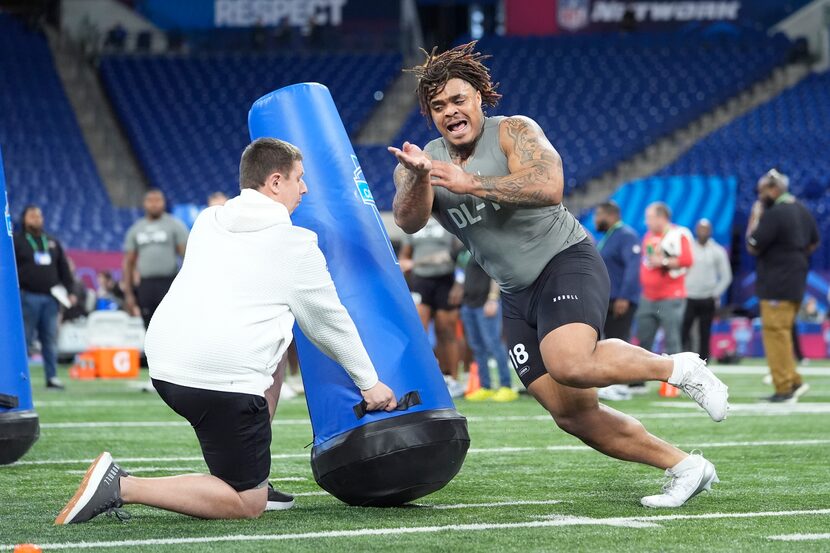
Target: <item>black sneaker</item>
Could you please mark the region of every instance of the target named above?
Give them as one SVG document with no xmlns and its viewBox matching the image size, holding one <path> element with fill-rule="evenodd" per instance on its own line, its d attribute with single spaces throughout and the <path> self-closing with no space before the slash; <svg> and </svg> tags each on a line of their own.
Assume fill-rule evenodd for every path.
<svg viewBox="0 0 830 553">
<path fill-rule="evenodd" d="M 792 392 L 785 394 L 779 394 L 777 393 L 762 399 L 765 401 L 772 403 L 794 403 L 797 399 Z"/>
<path fill-rule="evenodd" d="M 266 507 L 266 511 L 286 510 L 292 508 L 294 505 L 294 496 L 281 492 L 275 489 L 272 484 L 268 483 L 268 493 Z"/>
<path fill-rule="evenodd" d="M 65 385 L 56 377 L 52 377 L 47 380 L 46 384 L 46 388 L 48 389 L 61 390 L 65 390 Z"/>
<path fill-rule="evenodd" d="M 85 522 L 103 513 L 113 514 L 121 520 L 126 520 L 130 517 L 126 512 L 120 509 L 124 504 L 120 496 L 120 478 L 129 475 L 117 465 L 109 452 L 102 452 L 90 466 L 80 486 L 72 498 L 63 509 L 55 520 L 56 525 Z"/>
</svg>

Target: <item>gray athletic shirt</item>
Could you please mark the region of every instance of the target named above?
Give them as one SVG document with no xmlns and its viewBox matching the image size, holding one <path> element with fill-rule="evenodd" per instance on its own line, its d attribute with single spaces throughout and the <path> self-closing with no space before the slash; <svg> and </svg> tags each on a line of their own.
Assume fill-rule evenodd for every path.
<svg viewBox="0 0 830 553">
<path fill-rule="evenodd" d="M 449 233 L 434 219 L 430 218 L 425 227 L 412 235 L 404 235 L 403 244 L 412 246 L 412 259 L 415 264 L 413 271 L 415 275 L 424 278 L 430 278 L 454 274 L 455 262 L 452 257 L 453 246 L 456 242 L 454 237 Z"/>
<path fill-rule="evenodd" d="M 128 231 L 125 239 L 124 248 L 125 252 L 137 252 L 137 271 L 142 278 L 163 277 L 174 277 L 178 271 L 178 255 L 176 249 L 176 245 L 185 245 L 188 237 L 188 230 L 179 220 L 166 213 L 156 220 L 150 220 L 145 217 L 140 219 L 133 224 Z"/>
<path fill-rule="evenodd" d="M 586 238 L 586 232 L 564 205 L 531 208 L 502 205 L 470 195 L 458 195 L 436 185 L 434 193 L 433 213 L 447 230 L 458 237 L 490 276 L 507 292 L 517 292 L 530 286 L 555 255 Z M 499 124 L 505 117 L 485 117 L 484 130 L 474 152 L 463 169 L 469 173 L 485 176 L 505 176 L 509 174 L 508 161 L 499 144 Z M 451 163 L 449 151 L 442 137 L 428 143 L 424 149 L 434 159 Z"/>
</svg>

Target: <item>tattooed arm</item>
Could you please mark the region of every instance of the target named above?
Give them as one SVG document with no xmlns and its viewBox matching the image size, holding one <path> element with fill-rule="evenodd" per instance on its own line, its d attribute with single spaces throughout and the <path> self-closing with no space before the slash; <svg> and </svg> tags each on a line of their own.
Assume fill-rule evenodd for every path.
<svg viewBox="0 0 830 553">
<path fill-rule="evenodd" d="M 428 154 L 422 151 L 418 146 L 405 142 L 402 149 L 391 147 L 387 149 L 398 159 L 399 163 L 394 172 L 394 181 L 396 188 L 396 192 L 393 202 L 393 211 L 395 222 L 401 229 L 410 234 L 414 233 L 425 226 L 431 214 L 434 198 L 434 194 L 430 181 L 430 173 L 433 163 Z"/>
<path fill-rule="evenodd" d="M 562 202 L 564 185 L 561 159 L 540 128 L 532 119 L 522 116 L 513 116 L 502 121 L 499 130 L 500 146 L 507 156 L 510 174 L 502 177 L 469 175 L 456 165 L 433 161 L 432 184 L 444 187 L 459 194 L 471 194 L 494 202 L 523 207 L 538 207 L 556 205 Z"/>
</svg>

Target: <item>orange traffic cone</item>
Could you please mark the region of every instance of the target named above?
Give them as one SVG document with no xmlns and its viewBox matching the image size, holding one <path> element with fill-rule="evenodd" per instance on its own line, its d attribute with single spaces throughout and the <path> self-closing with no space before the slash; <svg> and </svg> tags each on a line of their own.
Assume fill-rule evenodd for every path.
<svg viewBox="0 0 830 553">
<path fill-rule="evenodd" d="M 41 553 L 42 549 L 38 546 L 33 544 L 17 544 L 14 549 L 14 553 Z"/>
<path fill-rule="evenodd" d="M 659 395 L 662 397 L 675 397 L 679 396 L 679 389 L 666 382 L 662 382 L 659 389 Z"/>
<path fill-rule="evenodd" d="M 469 366 L 469 371 L 466 389 L 465 392 L 465 397 L 472 394 L 481 388 L 479 376 L 479 370 L 478 366 L 476 362 L 472 362 Z"/>
</svg>

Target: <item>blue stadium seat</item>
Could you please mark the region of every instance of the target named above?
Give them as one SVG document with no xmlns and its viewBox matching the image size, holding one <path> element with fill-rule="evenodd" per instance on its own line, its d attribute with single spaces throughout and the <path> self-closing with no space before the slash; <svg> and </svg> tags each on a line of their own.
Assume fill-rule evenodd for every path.
<svg viewBox="0 0 830 553">
<path fill-rule="evenodd" d="M 323 54 L 309 55 L 223 54 L 197 57 L 110 57 L 103 60 L 101 67 L 103 82 L 131 140 L 139 160 L 152 184 L 165 191 L 172 203 L 204 204 L 208 193 L 219 190 L 231 195 L 237 191 L 239 156 L 248 142 L 247 113 L 254 100 L 273 90 L 294 83 L 312 81 L 321 82 L 329 88 L 349 134 L 354 137 L 376 103 L 374 93 L 385 89 L 400 71 L 401 60 L 398 54 L 381 53 L 377 54 Z"/>
<path fill-rule="evenodd" d="M 738 183 L 738 197 L 736 222 L 741 228 L 745 227 L 755 197 L 758 178 L 774 166 L 790 176 L 792 192 L 810 208 L 816 218 L 823 237 L 822 244 L 812 259 L 813 269 L 826 269 L 830 264 L 830 214 L 830 135 L 826 125 L 830 118 L 830 73 L 812 75 L 767 103 L 758 107 L 703 139 L 675 162 L 660 171 L 660 175 L 701 174 L 735 176 Z M 754 269 L 754 259 L 742 248 L 742 270 Z"/>
<path fill-rule="evenodd" d="M 12 215 L 16 219 L 26 204 L 37 204 L 43 209 L 47 230 L 54 232 L 66 247 L 99 250 L 117 250 L 129 223 L 139 215 L 137 210 L 114 209 L 104 188 L 85 143 L 70 105 L 65 95 L 44 36 L 27 28 L 19 21 L 8 15 L 0 14 L 0 65 L 5 85 L 0 87 L 0 137 Z"/>
<path fill-rule="evenodd" d="M 479 42 L 479 50 L 494 56 L 488 61 L 494 81 L 500 82 L 499 90 L 504 96 L 498 108 L 489 111 L 493 114 L 522 114 L 535 118 L 563 158 L 567 193 L 640 151 L 660 138 L 680 128 L 770 74 L 773 69 L 786 61 L 790 46 L 786 38 L 750 33 L 739 37 L 709 37 L 694 34 L 676 35 L 587 36 L 548 38 L 487 37 Z M 422 145 L 438 135 L 428 127 L 416 109 L 409 117 L 395 143 L 407 140 Z M 374 189 L 394 190 L 389 171 L 382 181 L 370 182 Z"/>
</svg>

